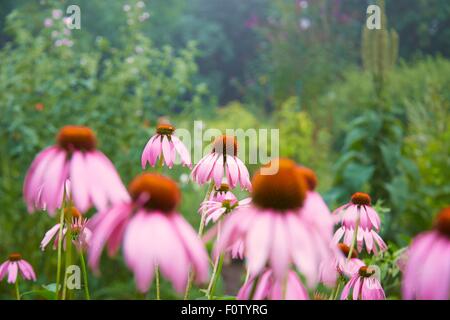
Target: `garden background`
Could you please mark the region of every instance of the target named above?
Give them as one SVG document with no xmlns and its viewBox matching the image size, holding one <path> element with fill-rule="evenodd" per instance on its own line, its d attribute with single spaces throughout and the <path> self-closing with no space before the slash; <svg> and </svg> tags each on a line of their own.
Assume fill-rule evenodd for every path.
<svg viewBox="0 0 450 320">
<path fill-rule="evenodd" d="M 25 290 L 40 290 L 23 298 L 45 298 L 45 286 L 53 282 L 57 255 L 52 250 L 40 251 L 39 245 L 44 233 L 57 222 L 44 213 L 28 214 L 22 198 L 23 177 L 36 153 L 53 142 L 58 129 L 66 124 L 84 124 L 96 130 L 101 149 L 116 165 L 125 184 L 140 171 L 140 154 L 160 117 L 168 117 L 175 126 L 193 131 L 194 120 L 202 120 L 208 128 L 279 128 L 281 154 L 314 169 L 319 176 L 319 190 L 333 209 L 347 201 L 353 191 L 369 192 L 382 213 L 382 235 L 390 244 L 389 252 L 377 258 L 387 284 L 387 296 L 399 296 L 399 273 L 394 267 L 397 251 L 408 244 L 412 236 L 430 227 L 434 215 L 450 201 L 450 3 L 446 0 L 386 0 L 386 15 L 381 32 L 364 30 L 368 1 L 356 0 L 197 0 L 105 1 L 93 0 L 49 1 L 2 0 L 0 8 L 0 256 L 3 261 L 10 252 L 19 251 L 35 268 L 39 280 Z M 115 259 L 102 259 L 102 277 L 90 277 L 92 298 L 138 298 L 131 275 L 119 254 Z M 183 192 L 181 212 L 196 227 L 199 221 L 197 210 L 205 191 L 188 180 L 189 169 L 178 167 L 164 173 L 176 177 Z M 81 30 L 68 30 L 62 21 L 51 17 L 54 9 L 65 11 L 71 3 L 81 7 Z M 236 294 L 236 278 L 242 267 L 235 263 L 226 268 L 219 290 L 222 294 Z M 12 298 L 13 287 L 1 282 L 0 299 Z M 169 284 L 163 283 L 162 296 L 176 298 Z"/>
</svg>

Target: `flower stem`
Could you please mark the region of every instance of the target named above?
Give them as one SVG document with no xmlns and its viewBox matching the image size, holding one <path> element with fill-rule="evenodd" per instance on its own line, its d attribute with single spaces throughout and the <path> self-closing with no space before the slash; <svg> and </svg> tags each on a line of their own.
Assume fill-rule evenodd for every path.
<svg viewBox="0 0 450 320">
<path fill-rule="evenodd" d="M 193 271 L 191 270 L 189 274 L 188 281 L 185 292 L 184 299 L 184 300 L 188 300 L 193 281 L 195 276 Z M 205 216 L 205 212 L 203 211 L 201 215 L 201 218 L 199 227 L 198 231 L 198 235 L 200 239 L 203 234 L 204 229 L 205 225 L 205 221 L 206 217 Z M 203 201 L 204 201 L 208 200 L 214 187 L 214 183 L 213 180 L 210 184 L 206 193 Z"/>
<path fill-rule="evenodd" d="M 209 301 L 213 298 L 217 281 L 221 272 L 224 258 L 224 254 L 222 252 L 217 259 L 214 268 L 212 277 L 207 290 L 207 297 Z"/>
<path fill-rule="evenodd" d="M 223 263 L 224 255 L 223 253 L 220 253 L 216 260 L 210 282 L 207 291 L 207 296 L 208 300 L 211 300 L 214 295 L 215 288 L 217 283 L 217 281 L 221 272 Z M 220 238 L 221 230 L 221 221 L 218 221 L 218 225 L 217 242 Z"/>
<path fill-rule="evenodd" d="M 56 286 L 55 295 L 55 299 L 56 301 L 59 297 L 59 291 L 61 274 L 62 254 L 62 236 L 63 232 L 64 216 L 64 202 L 63 200 L 63 204 L 60 210 L 60 222 L 58 234 L 58 245 L 57 266 Z"/>
<path fill-rule="evenodd" d="M 65 265 L 65 269 L 63 287 L 62 300 L 66 300 L 67 288 L 67 280 L 68 276 L 67 269 L 72 263 L 72 232 L 70 226 L 71 225 L 68 225 L 65 237 L 66 248 Z"/>
<path fill-rule="evenodd" d="M 90 300 L 90 295 L 88 283 L 88 278 L 86 266 L 84 255 L 82 250 L 80 250 L 80 258 L 83 275 L 84 280 L 84 284 L 85 296 L 87 300 Z"/>
<path fill-rule="evenodd" d="M 19 287 L 19 278 L 18 276 L 15 282 L 15 288 L 16 298 L 17 300 L 21 300 L 21 297 Z"/>
<path fill-rule="evenodd" d="M 159 266 L 157 265 L 155 269 L 155 273 L 156 291 L 156 300 L 161 300 L 160 295 L 160 275 Z"/>
</svg>

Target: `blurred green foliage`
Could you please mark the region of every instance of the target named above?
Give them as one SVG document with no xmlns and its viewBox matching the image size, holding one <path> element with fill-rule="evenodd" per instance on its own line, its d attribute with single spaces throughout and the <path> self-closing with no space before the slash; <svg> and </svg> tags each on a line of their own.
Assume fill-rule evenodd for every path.
<svg viewBox="0 0 450 320">
<path fill-rule="evenodd" d="M 55 132 L 67 123 L 90 125 L 97 133 L 101 148 L 116 165 L 125 183 L 141 170 L 139 162 L 140 152 L 150 136 L 159 117 L 168 116 L 177 127 L 192 130 L 193 120 L 203 120 L 206 128 L 280 129 L 280 153 L 316 170 L 319 178 L 319 191 L 326 192 L 331 209 L 347 201 L 352 192 L 363 190 L 370 192 L 378 203 L 391 209 L 383 213 L 382 233 L 390 240 L 391 251 L 371 262 L 380 265 L 390 293 L 397 297 L 400 278 L 395 264 L 402 249 L 414 234 L 430 227 L 433 215 L 450 201 L 450 168 L 449 90 L 450 85 L 449 36 L 450 3 L 446 0 L 427 1 L 386 0 L 386 13 L 393 31 L 362 32 L 368 2 L 357 0 L 319 0 L 315 1 L 267 0 L 230 1 L 212 0 L 152 0 L 139 7 L 136 0 L 112 1 L 75 0 L 3 0 L 0 9 L 0 184 L 0 257 L 19 250 L 37 269 L 39 277 L 37 284 L 22 283 L 22 291 L 38 290 L 25 298 L 44 298 L 49 292 L 42 286 L 54 283 L 55 253 L 50 250 L 42 253 L 37 249 L 44 232 L 56 222 L 44 213 L 27 215 L 22 199 L 21 188 L 25 172 L 37 152 L 54 141 Z M 119 256 L 102 261 L 102 276 L 90 278 L 94 298 L 144 298 L 135 292 L 132 276 Z M 181 212 L 196 227 L 199 221 L 197 210 L 206 189 L 189 182 L 187 169 L 178 167 L 163 172 L 178 180 L 183 193 Z M 78 4 L 82 11 L 82 29 L 67 32 L 60 21 L 45 29 L 44 20 L 52 16 L 52 9 L 64 9 L 70 4 Z M 11 298 L 13 287 L 0 283 L 0 298 Z M 163 281 L 162 295 L 167 298 L 176 298 L 169 284 Z M 72 46 L 56 44 L 61 39 L 69 40 Z M 237 191 L 239 199 L 246 196 L 245 192 Z M 193 297 L 200 297 L 199 290 L 193 290 Z M 254 172 L 258 166 L 252 164 L 249 171 Z M 224 293 L 221 283 L 217 294 Z M 141 19 L 146 12 L 149 19 Z M 395 64 L 398 49 L 399 61 Z"/>
</svg>

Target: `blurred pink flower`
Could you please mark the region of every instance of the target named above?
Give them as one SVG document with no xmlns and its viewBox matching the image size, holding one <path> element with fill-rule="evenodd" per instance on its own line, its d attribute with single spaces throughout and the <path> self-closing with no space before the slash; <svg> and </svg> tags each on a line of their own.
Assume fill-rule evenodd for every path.
<svg viewBox="0 0 450 320">
<path fill-rule="evenodd" d="M 337 245 L 343 236 L 343 241 L 346 245 L 351 246 L 357 223 L 358 225 L 356 240 L 357 244 L 357 250 L 361 253 L 364 243 L 368 253 L 372 252 L 377 254 L 379 250 L 383 251 L 387 249 L 387 246 L 381 237 L 377 233 L 380 229 L 380 219 L 377 212 L 371 207 L 371 199 L 369 195 L 358 191 L 357 193 L 353 194 L 350 202 L 340 207 L 332 213 L 342 221 L 342 226 L 336 230 L 333 240 Z"/>
<path fill-rule="evenodd" d="M 337 278 L 341 275 L 345 276 L 350 277 L 359 270 L 359 268 L 365 265 L 364 262 L 357 258 L 357 254 L 356 250 L 353 250 L 350 259 L 348 259 L 350 248 L 346 245 L 340 242 L 338 245 L 339 250 L 336 253 L 335 257 L 331 260 L 326 261 L 322 261 L 320 268 L 320 281 L 326 285 L 333 288 L 336 284 Z"/>
<path fill-rule="evenodd" d="M 306 185 L 308 190 L 306 196 L 303 206 L 302 213 L 305 219 L 309 219 L 312 223 L 316 223 L 317 228 L 326 236 L 332 233 L 334 224 L 331 213 L 323 199 L 319 193 L 315 191 L 317 184 L 317 177 L 314 171 L 309 168 L 303 166 L 299 166 L 297 170 L 300 175 L 306 180 Z"/>
<path fill-rule="evenodd" d="M 250 202 L 252 198 L 246 198 L 240 201 L 238 201 L 235 195 L 229 190 L 229 186 L 223 183 L 220 188 L 217 189 L 211 194 L 210 199 L 202 202 L 198 211 L 201 214 L 205 214 L 206 217 L 205 222 L 206 226 L 211 220 L 215 223 L 221 218 L 239 207 L 247 206 Z"/>
<path fill-rule="evenodd" d="M 99 210 L 103 210 L 112 203 L 128 199 L 128 195 L 116 170 L 108 158 L 102 153 L 96 150 L 96 137 L 91 129 L 83 126 L 65 126 L 58 133 L 56 145 L 48 147 L 39 153 L 33 161 L 26 175 L 23 188 L 24 198 L 30 212 L 37 209 L 45 209 L 53 216 L 56 209 L 61 207 L 66 182 L 69 178 L 71 184 L 70 193 L 76 207 L 83 213 L 94 204 Z"/>
<path fill-rule="evenodd" d="M 271 175 L 264 175 L 259 172 L 255 174 L 252 181 L 253 185 L 252 202 L 250 206 L 237 209 L 224 220 L 222 234 L 215 247 L 215 255 L 226 250 L 238 241 L 243 241 L 248 268 L 251 275 L 257 275 L 267 266 L 272 269 L 275 277 L 279 280 L 285 277 L 292 263 L 305 275 L 309 286 L 317 283 L 320 261 L 333 258 L 333 250 L 338 250 L 330 246 L 332 236 L 331 232 L 326 236 L 310 218 L 305 218 L 302 208 L 306 194 L 306 182 L 297 172 L 297 166 L 292 160 L 280 159 L 278 165 L 278 173 Z M 324 217 L 317 216 L 317 220 Z"/>
<path fill-rule="evenodd" d="M 424 300 L 446 300 L 450 298 L 450 206 L 440 211 L 436 219 L 434 230 L 429 231 L 422 233 L 415 237 L 411 245 L 407 251 L 408 257 L 404 271 L 402 287 L 403 298 L 407 300 L 415 299 Z"/>
<path fill-rule="evenodd" d="M 35 273 L 31 265 L 27 261 L 23 259 L 19 253 L 10 254 L 8 260 L 4 262 L 0 265 L 0 282 L 8 274 L 7 282 L 11 284 L 16 283 L 19 272 L 25 280 L 31 280 L 35 281 L 36 277 Z"/>
<path fill-rule="evenodd" d="M 52 26 L 53 24 L 53 20 L 49 18 L 46 18 L 44 21 L 44 27 L 48 28 Z"/>
<path fill-rule="evenodd" d="M 73 207 L 69 209 L 67 207 L 65 210 L 66 216 L 67 214 L 66 220 L 68 220 L 67 224 L 70 224 L 72 239 L 72 241 L 76 247 L 80 251 L 85 250 L 89 245 L 90 240 L 92 236 L 92 232 L 87 226 L 88 219 L 82 217 L 80 213 L 76 208 Z M 59 230 L 60 224 L 58 223 L 46 232 L 42 241 L 40 245 L 41 250 L 45 250 L 46 247 L 51 241 L 54 237 L 53 250 L 57 248 L 59 237 Z M 63 248 L 66 249 L 66 235 L 68 230 L 67 225 L 64 225 L 62 230 Z"/>
<path fill-rule="evenodd" d="M 163 159 L 165 164 L 171 169 L 176 159 L 176 154 L 178 153 L 180 157 L 182 166 L 192 167 L 190 154 L 183 142 L 174 134 L 175 129 L 176 128 L 169 124 L 159 124 L 156 130 L 156 134 L 152 136 L 146 145 L 142 153 L 141 160 L 142 169 L 145 169 L 147 162 L 153 167 L 158 163 L 157 159 Z"/>
<path fill-rule="evenodd" d="M 61 18 L 63 14 L 62 10 L 58 9 L 54 9 L 53 11 L 52 9 L 52 15 L 53 19 L 57 19 L 56 20 Z"/>
<path fill-rule="evenodd" d="M 286 279 L 286 283 L 274 276 L 272 270 L 266 269 L 259 277 L 251 276 L 240 290 L 236 298 L 238 300 L 309 300 L 308 294 L 295 271 L 289 270 Z"/>
<path fill-rule="evenodd" d="M 251 184 L 248 171 L 245 165 L 237 156 L 238 145 L 236 137 L 223 135 L 214 140 L 212 152 L 200 160 L 193 169 L 191 175 L 194 181 L 201 185 L 209 181 L 214 181 L 216 188 L 219 188 L 223 178 L 226 173 L 227 182 L 231 188 L 235 188 L 238 181 L 243 189 L 251 190 Z"/>
<path fill-rule="evenodd" d="M 90 225 L 93 229 L 93 235 L 89 251 L 89 265 L 97 271 L 102 248 L 107 244 L 109 254 L 114 255 L 123 240 L 123 250 L 126 264 L 134 272 L 137 288 L 142 292 L 147 292 L 155 274 L 155 267 L 159 266 L 162 275 L 170 280 L 177 291 L 182 292 L 186 286 L 190 269 L 192 267 L 196 276 L 196 282 L 205 282 L 208 278 L 208 256 L 203 244 L 189 223 L 176 211 L 181 195 L 177 186 L 172 180 L 161 175 L 148 173 L 136 177 L 130 185 L 129 189 L 132 200 L 115 205 L 110 209 L 96 214 L 92 219 Z"/>
<path fill-rule="evenodd" d="M 257 15 L 253 14 L 245 21 L 245 27 L 251 29 L 257 27 L 259 24 L 259 17 Z"/>
<path fill-rule="evenodd" d="M 347 300 L 351 290 L 352 292 L 352 300 L 385 300 L 385 294 L 380 282 L 376 275 L 376 271 L 371 268 L 366 266 L 361 266 L 358 271 L 354 273 L 348 282 L 343 289 L 341 296 L 341 300 Z"/>
</svg>

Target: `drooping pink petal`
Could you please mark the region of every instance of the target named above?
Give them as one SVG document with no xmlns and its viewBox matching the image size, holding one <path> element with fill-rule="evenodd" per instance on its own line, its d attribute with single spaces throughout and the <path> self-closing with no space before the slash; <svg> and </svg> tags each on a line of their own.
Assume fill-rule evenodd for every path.
<svg viewBox="0 0 450 320">
<path fill-rule="evenodd" d="M 56 209 L 60 207 L 63 200 L 62 196 L 64 188 L 64 183 L 68 176 L 68 167 L 66 163 L 66 153 L 63 151 L 58 151 L 51 160 L 46 167 L 46 171 L 45 176 L 43 180 L 43 187 L 44 187 L 42 195 L 43 199 L 46 203 L 48 212 L 53 215 Z"/>
<path fill-rule="evenodd" d="M 149 241 L 149 236 L 151 236 L 153 230 L 152 226 L 147 223 L 148 222 L 144 213 L 138 212 L 130 221 L 127 227 L 124 235 L 123 250 L 126 264 L 134 273 L 136 285 L 140 292 L 147 292 L 154 277 L 154 269 L 156 265 L 155 257 L 149 249 L 148 245 L 151 244 L 151 238 Z M 155 247 L 154 243 L 152 247 L 153 249 Z"/>
<path fill-rule="evenodd" d="M 90 182 L 89 181 L 90 173 L 87 167 L 83 153 L 79 151 L 74 151 L 70 163 L 70 173 L 72 188 L 72 195 L 75 205 L 80 212 L 85 212 L 89 209 L 90 205 L 90 200 L 88 191 Z"/>
<path fill-rule="evenodd" d="M 193 229 L 191 225 L 184 220 L 179 214 L 172 214 L 171 219 L 172 222 L 175 227 L 181 241 L 184 243 L 185 249 L 194 268 L 196 277 L 196 281 L 200 283 L 207 281 L 208 277 L 208 256 L 203 244 Z"/>
<path fill-rule="evenodd" d="M 190 167 L 192 166 L 190 153 L 189 152 L 186 147 L 180 139 L 174 135 L 172 135 L 171 138 L 174 144 L 174 146 L 176 150 L 180 156 L 182 164 L 187 166 Z"/>
<path fill-rule="evenodd" d="M 162 140 L 162 149 L 165 165 L 166 163 L 167 167 L 172 168 L 173 166 L 174 158 L 175 154 L 174 152 L 174 148 L 173 144 L 169 141 L 167 136 L 165 135 L 163 135 Z"/>
<path fill-rule="evenodd" d="M 145 146 L 141 156 L 141 165 L 143 170 L 145 170 L 147 162 L 149 162 L 150 156 L 150 151 L 152 147 L 152 145 L 154 141 L 158 136 L 159 135 L 153 135 L 149 140 Z"/>
<path fill-rule="evenodd" d="M 265 265 L 270 253 L 270 248 L 272 241 L 273 220 L 270 213 L 266 212 L 260 214 L 254 221 L 248 232 L 245 244 L 247 261 L 249 272 L 253 275 L 259 273 Z"/>
<path fill-rule="evenodd" d="M 7 282 L 12 284 L 16 282 L 17 277 L 18 273 L 18 266 L 17 262 L 13 261 L 15 262 L 10 262 L 8 266 L 8 277 Z"/>
<path fill-rule="evenodd" d="M 162 141 L 163 137 L 162 136 L 158 134 L 155 138 L 149 150 L 148 160 L 149 164 L 153 167 L 156 165 L 158 157 L 161 157 L 162 151 Z"/>
<path fill-rule="evenodd" d="M 40 246 L 41 250 L 44 250 L 46 246 L 50 243 L 51 239 L 57 234 L 59 230 L 60 224 L 58 223 L 46 232 L 42 241 L 41 242 Z"/>
<path fill-rule="evenodd" d="M 212 173 L 216 188 L 220 188 L 224 174 L 224 163 L 223 156 L 219 156 L 216 161 L 214 165 L 213 173 Z"/>
<path fill-rule="evenodd" d="M 239 177 L 239 169 L 237 164 L 233 157 L 229 155 L 226 155 L 227 174 L 227 178 L 231 188 L 234 188 L 237 184 Z"/>
<path fill-rule="evenodd" d="M 3 262 L 0 266 L 0 281 L 2 281 L 4 277 L 7 273 L 9 266 L 10 263 L 8 259 L 7 261 Z"/>
<path fill-rule="evenodd" d="M 289 266 L 290 260 L 290 244 L 288 239 L 289 235 L 287 230 L 287 226 L 285 226 L 285 221 L 283 217 L 275 213 L 275 217 L 272 218 L 273 222 L 273 235 L 271 249 L 270 254 L 271 264 L 273 272 L 275 278 L 279 280 L 284 279 L 287 275 L 287 271 Z"/>
</svg>

